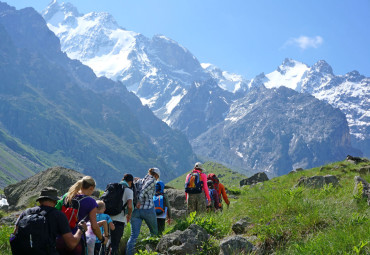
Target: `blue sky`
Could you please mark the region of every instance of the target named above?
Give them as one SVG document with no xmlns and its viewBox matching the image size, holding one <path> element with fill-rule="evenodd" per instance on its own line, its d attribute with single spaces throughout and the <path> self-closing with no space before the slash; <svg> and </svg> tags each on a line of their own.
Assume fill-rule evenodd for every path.
<svg viewBox="0 0 370 255">
<path fill-rule="evenodd" d="M 344 74 L 353 70 L 357 70 L 362 74 L 370 78 L 370 0 L 349 0 L 312 0 L 308 1 L 288 0 L 261 0 L 257 1 L 243 0 L 134 0 L 130 1 L 122 0 L 68 0 L 82 13 L 105 11 L 111 13 L 122 27 L 142 34 L 148 37 L 158 34 L 162 34 L 173 39 L 191 51 L 201 62 L 214 64 L 224 70 L 240 74 L 249 79 L 262 72 L 268 73 L 273 71 L 287 57 L 312 65 L 319 60 L 324 59 L 332 66 L 335 74 Z M 18 9 L 30 6 L 34 7 L 37 11 L 41 11 L 49 4 L 51 0 L 0 0 L 4 1 Z"/>
</svg>

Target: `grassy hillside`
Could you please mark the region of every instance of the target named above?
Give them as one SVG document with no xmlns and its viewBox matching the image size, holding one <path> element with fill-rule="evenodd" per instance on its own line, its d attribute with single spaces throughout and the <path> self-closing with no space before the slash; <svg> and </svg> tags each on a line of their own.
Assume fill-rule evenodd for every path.
<svg viewBox="0 0 370 255">
<path fill-rule="evenodd" d="M 249 217 L 251 224 L 243 236 L 250 240 L 264 254 L 370 254 L 370 209 L 365 199 L 353 194 L 354 186 L 354 177 L 358 174 L 355 170 L 369 164 L 363 163 L 356 165 L 343 161 L 289 175 L 274 178 L 268 181 L 253 187 L 245 186 L 241 189 L 241 195 L 236 199 L 232 199 L 230 207 L 221 213 L 199 215 L 194 219 L 188 216 L 187 221 L 183 221 L 168 229 L 170 232 L 191 222 L 199 224 L 209 229 L 211 236 L 211 242 L 202 248 L 207 249 L 207 254 L 218 254 L 220 239 L 233 234 L 232 225 L 243 217 Z M 334 175 L 338 177 L 341 184 L 337 187 L 329 185 L 319 189 L 306 188 L 302 187 L 294 188 L 294 186 L 302 176 L 314 176 L 317 175 Z M 370 183 L 370 174 L 361 176 Z"/>
<path fill-rule="evenodd" d="M 216 174 L 220 180 L 221 183 L 225 185 L 225 187 L 232 187 L 234 188 L 239 187 L 239 181 L 248 177 L 244 175 L 234 171 L 220 164 L 212 162 L 207 162 L 203 164 L 204 172 L 205 173 L 207 174 L 212 173 Z M 190 169 L 189 171 L 175 179 L 166 184 L 177 189 L 184 189 L 184 184 L 187 174 L 192 170 Z"/>
<path fill-rule="evenodd" d="M 248 217 L 250 224 L 246 233 L 241 235 L 246 238 L 257 248 L 258 254 L 370 254 L 370 208 L 365 199 L 353 193 L 354 187 L 354 176 L 359 175 L 356 170 L 370 164 L 366 162 L 356 165 L 343 161 L 316 168 L 274 178 L 266 182 L 252 186 L 245 186 L 240 189 L 241 193 L 236 198 L 232 198 L 230 208 L 226 209 L 221 213 L 212 213 L 192 215 L 183 220 L 179 220 L 171 225 L 166 225 L 165 234 L 179 230 L 183 230 L 193 222 L 205 228 L 210 235 L 210 241 L 204 244 L 198 254 L 214 255 L 219 254 L 219 246 L 221 239 L 234 234 L 232 230 L 232 225 L 242 218 Z M 339 179 L 339 186 L 335 187 L 328 185 L 318 189 L 299 187 L 294 189 L 294 186 L 302 176 L 314 176 L 316 175 L 336 175 Z M 11 228 L 0 226 L 0 254 L 9 254 L 9 248 L 7 244 L 7 236 L 10 232 Z M 145 226 L 141 231 L 136 248 L 145 250 L 145 244 L 158 242 L 160 238 L 147 238 L 148 230 Z M 220 173 L 228 176 L 233 173 L 219 165 L 206 162 L 205 167 L 207 171 L 218 169 L 223 169 Z M 130 234 L 130 228 L 125 228 L 125 233 L 121 243 L 125 244 Z M 227 185 L 239 184 L 237 179 L 224 179 Z M 370 174 L 361 175 L 366 181 L 370 183 Z M 158 253 L 145 251 L 137 254 L 156 254 Z M 169 182 L 170 185 L 177 182 Z"/>
</svg>

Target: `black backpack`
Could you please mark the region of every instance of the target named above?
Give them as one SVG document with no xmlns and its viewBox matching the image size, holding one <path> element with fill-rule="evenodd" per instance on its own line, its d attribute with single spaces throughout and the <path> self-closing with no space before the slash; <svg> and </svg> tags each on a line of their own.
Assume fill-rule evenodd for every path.
<svg viewBox="0 0 370 255">
<path fill-rule="evenodd" d="M 23 218 L 19 220 L 18 224 L 18 228 L 14 238 L 10 243 L 12 252 L 13 255 L 34 254 L 42 255 L 45 254 L 51 254 L 51 250 L 55 250 L 55 243 L 51 239 L 50 227 L 47 218 L 47 214 L 53 210 L 57 210 L 51 207 L 50 209 L 44 210 L 31 211 L 27 211 Z"/>
<path fill-rule="evenodd" d="M 100 199 L 104 201 L 106 208 L 106 209 L 105 213 L 109 215 L 116 215 L 122 212 L 123 211 L 126 204 L 124 206 L 123 203 L 122 198 L 124 194 L 125 186 L 124 188 L 123 184 L 117 183 L 111 183 L 106 186 L 106 187 L 105 191 L 100 198 Z"/>
</svg>

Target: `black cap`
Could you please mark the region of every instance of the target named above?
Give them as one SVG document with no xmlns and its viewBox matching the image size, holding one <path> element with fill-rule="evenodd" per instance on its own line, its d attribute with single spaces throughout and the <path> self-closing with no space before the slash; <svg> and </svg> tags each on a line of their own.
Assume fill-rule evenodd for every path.
<svg viewBox="0 0 370 255">
<path fill-rule="evenodd" d="M 133 176 L 134 175 L 129 174 L 125 174 L 123 178 L 123 180 L 125 180 L 127 182 L 131 181 L 132 183 L 134 179 Z"/>
</svg>

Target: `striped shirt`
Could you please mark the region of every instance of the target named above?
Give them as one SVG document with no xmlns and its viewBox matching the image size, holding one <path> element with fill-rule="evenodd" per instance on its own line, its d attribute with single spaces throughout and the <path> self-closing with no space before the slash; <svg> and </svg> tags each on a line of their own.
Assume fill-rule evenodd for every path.
<svg viewBox="0 0 370 255">
<path fill-rule="evenodd" d="M 140 209 L 147 209 L 154 208 L 154 204 L 153 197 L 156 191 L 156 187 L 155 189 L 156 184 L 156 180 L 152 175 L 148 175 L 148 173 L 142 180 L 142 188 L 139 195 L 140 207 Z"/>
</svg>

